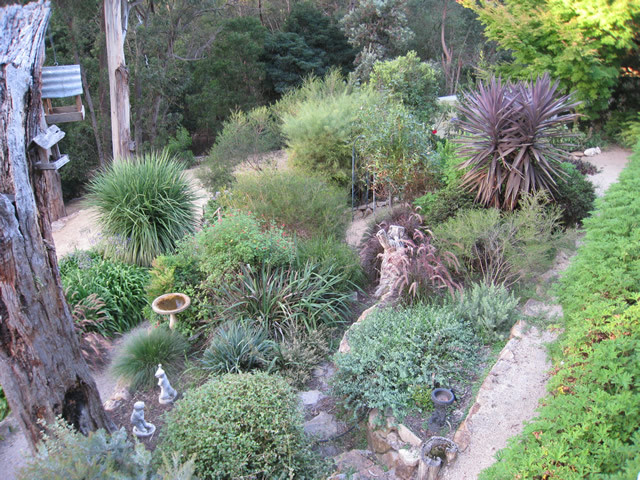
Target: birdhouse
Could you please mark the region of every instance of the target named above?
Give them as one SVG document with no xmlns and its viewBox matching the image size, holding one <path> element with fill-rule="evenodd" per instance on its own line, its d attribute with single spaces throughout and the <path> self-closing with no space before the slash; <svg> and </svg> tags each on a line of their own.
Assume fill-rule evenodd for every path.
<svg viewBox="0 0 640 480">
<path fill-rule="evenodd" d="M 63 66 L 42 67 L 42 91 L 41 91 L 45 116 L 45 120 L 49 125 L 53 124 L 71 122 L 84 120 L 85 114 L 84 108 L 81 97 L 83 92 L 80 65 L 67 65 Z M 75 97 L 75 104 L 66 106 L 52 106 L 51 99 Z"/>
</svg>

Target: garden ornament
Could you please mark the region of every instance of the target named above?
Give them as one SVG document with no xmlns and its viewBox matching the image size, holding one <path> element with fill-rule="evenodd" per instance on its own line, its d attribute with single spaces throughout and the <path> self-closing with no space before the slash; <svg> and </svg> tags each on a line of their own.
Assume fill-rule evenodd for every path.
<svg viewBox="0 0 640 480">
<path fill-rule="evenodd" d="M 130 418 L 131 423 L 133 426 L 133 434 L 140 438 L 145 438 L 151 436 L 155 432 L 156 428 L 153 424 L 146 422 L 144 418 L 144 411 L 145 405 L 143 401 L 139 401 L 134 404 L 134 409 Z"/>
<path fill-rule="evenodd" d="M 159 402 L 162 404 L 167 404 L 173 402 L 177 396 L 177 392 L 170 384 L 165 372 L 162 368 L 161 364 L 158 364 L 158 368 L 155 374 L 155 377 L 158 378 L 158 384 L 161 388 L 161 392 L 159 398 Z"/>
</svg>

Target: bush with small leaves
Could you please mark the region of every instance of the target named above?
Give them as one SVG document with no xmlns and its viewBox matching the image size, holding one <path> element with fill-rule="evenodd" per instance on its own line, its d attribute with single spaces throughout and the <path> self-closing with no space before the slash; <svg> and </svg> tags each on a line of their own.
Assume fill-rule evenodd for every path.
<svg viewBox="0 0 640 480">
<path fill-rule="evenodd" d="M 459 316 L 471 325 L 479 338 L 488 343 L 504 340 L 508 335 L 510 329 L 519 318 L 518 299 L 502 285 L 497 285 L 482 283 L 476 283 L 457 296 L 458 300 L 455 304 L 455 310 Z"/>
<path fill-rule="evenodd" d="M 593 209 L 596 196 L 594 186 L 574 165 L 565 162 L 560 165 L 560 169 L 564 175 L 556 177 L 557 189 L 552 192 L 554 203 L 562 210 L 562 216 L 561 220 L 563 225 L 568 228 L 580 225 Z"/>
<path fill-rule="evenodd" d="M 283 378 L 261 372 L 256 373 L 228 374 L 212 379 L 203 385 L 186 393 L 184 398 L 178 401 L 169 413 L 159 448 L 161 452 L 181 451 L 185 456 L 195 455 L 196 473 L 202 480 L 252 478 L 264 480 L 274 478 L 298 478 L 303 479 L 324 478 L 319 470 L 319 465 L 309 448 L 302 430 L 302 418 L 296 394 Z"/>
<path fill-rule="evenodd" d="M 165 327 L 158 327 L 149 331 L 143 330 L 135 333 L 127 339 L 115 356 L 111 368 L 116 377 L 126 380 L 134 389 L 152 387 L 155 381 L 154 374 L 160 363 L 170 378 L 177 374 L 188 349 L 189 345 L 182 335 Z"/>
<path fill-rule="evenodd" d="M 102 429 L 90 433 L 86 436 L 77 431 L 60 419 L 53 424 L 47 426 L 47 434 L 39 445 L 35 457 L 29 460 L 17 477 L 21 480 L 87 480 L 91 479 L 112 480 L 187 480 L 196 479 L 193 475 L 195 465 L 192 459 L 182 464 L 175 454 L 170 462 L 165 456 L 159 469 L 155 473 L 151 465 L 151 453 L 147 451 L 142 443 L 132 444 L 127 438 L 127 434 L 124 427 L 110 435 Z"/>
<path fill-rule="evenodd" d="M 447 306 L 441 307 L 418 304 L 408 308 L 389 308 L 375 311 L 351 328 L 348 339 L 351 350 L 347 353 L 338 353 L 334 358 L 338 370 L 333 379 L 333 394 L 342 398 L 345 406 L 358 415 L 372 408 L 377 408 L 384 412 L 389 407 L 400 420 L 414 407 L 412 398 L 416 390 L 425 387 L 431 388 L 439 386 L 454 387 L 456 383 L 465 382 L 474 371 L 477 360 L 477 342 L 473 331 Z"/>
</svg>

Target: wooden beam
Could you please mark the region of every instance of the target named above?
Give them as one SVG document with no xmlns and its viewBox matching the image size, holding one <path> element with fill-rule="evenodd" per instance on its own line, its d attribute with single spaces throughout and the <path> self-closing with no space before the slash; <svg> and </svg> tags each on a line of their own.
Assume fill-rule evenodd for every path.
<svg viewBox="0 0 640 480">
<path fill-rule="evenodd" d="M 50 124 L 64 123 L 80 121 L 84 120 L 85 116 L 84 106 L 80 112 L 76 111 L 75 105 L 70 107 L 58 107 L 54 108 L 54 113 L 49 114 L 45 114 L 45 119 L 48 125 L 52 125 Z M 68 110 L 70 109 L 70 111 L 59 111 L 63 109 Z"/>
<path fill-rule="evenodd" d="M 68 163 L 69 163 L 70 159 L 69 159 L 68 155 L 62 155 L 60 158 L 53 162 L 39 162 L 33 165 L 35 168 L 41 170 L 57 170 Z"/>
<path fill-rule="evenodd" d="M 61 139 L 65 137 L 65 132 L 61 130 L 57 125 L 51 125 L 48 129 L 41 133 L 32 140 L 32 142 L 37 144 L 40 147 L 44 149 L 51 149 L 52 146 L 58 143 Z"/>
</svg>

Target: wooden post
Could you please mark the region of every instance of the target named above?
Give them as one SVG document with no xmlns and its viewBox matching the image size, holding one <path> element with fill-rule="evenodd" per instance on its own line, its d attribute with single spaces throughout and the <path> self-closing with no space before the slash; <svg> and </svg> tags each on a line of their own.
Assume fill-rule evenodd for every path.
<svg viewBox="0 0 640 480">
<path fill-rule="evenodd" d="M 57 416 L 61 416 L 83 433 L 103 427 L 110 430 L 114 427 L 103 408 L 96 385 L 83 358 L 69 309 L 62 289 L 48 215 L 41 213 L 46 211 L 46 181 L 35 173 L 27 148 L 42 117 L 41 99 L 34 74 L 44 55 L 43 43 L 49 14 L 49 3 L 41 0 L 24 6 L 12 5 L 0 9 L 0 381 L 10 406 L 33 450 L 41 437 L 43 428 L 39 421 L 53 422 Z"/>
<path fill-rule="evenodd" d="M 128 158 L 131 154 L 132 148 L 130 122 L 129 73 L 125 62 L 124 45 L 126 26 L 122 22 L 128 18 L 128 5 L 127 0 L 104 0 L 104 14 L 110 93 L 112 144 L 114 160 Z"/>
</svg>

